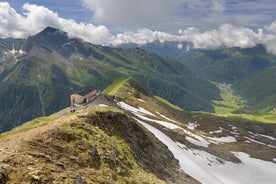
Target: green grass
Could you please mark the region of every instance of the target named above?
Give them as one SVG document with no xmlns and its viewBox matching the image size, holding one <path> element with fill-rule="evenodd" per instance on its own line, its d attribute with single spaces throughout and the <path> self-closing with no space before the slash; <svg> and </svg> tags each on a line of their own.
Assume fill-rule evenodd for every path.
<svg viewBox="0 0 276 184">
<path fill-rule="evenodd" d="M 213 82 L 220 90 L 221 93 L 220 94 L 222 98 L 222 100 L 221 101 L 215 100 L 213 102 L 216 114 L 221 114 L 230 113 L 234 111 L 244 107 L 245 100 L 244 102 L 241 98 L 242 97 L 236 96 L 235 97 L 234 92 L 231 88 L 231 85 L 229 84 Z"/>
<path fill-rule="evenodd" d="M 276 112 L 271 112 L 261 115 L 249 114 L 243 113 L 239 114 L 235 114 L 234 112 L 240 109 L 242 109 L 246 107 L 245 105 L 246 101 L 242 100 L 241 97 L 237 96 L 234 95 L 234 91 L 231 89 L 231 85 L 229 84 L 213 82 L 220 90 L 221 92 L 222 101 L 213 101 L 214 106 L 215 110 L 215 114 L 225 117 L 238 117 L 255 121 L 258 121 L 268 123 L 276 123 Z"/>
<path fill-rule="evenodd" d="M 165 104 L 174 109 L 179 111 L 183 111 L 183 109 L 178 106 L 175 105 L 170 103 L 170 102 L 158 96 L 154 96 L 157 100 Z"/>
<path fill-rule="evenodd" d="M 5 137 L 6 136 L 13 134 L 14 134 L 25 131 L 42 126 L 47 124 L 58 118 L 59 117 L 53 117 L 50 116 L 46 117 L 40 117 L 33 120 L 25 123 L 15 128 L 10 131 L 0 134 L 0 139 Z"/>
<path fill-rule="evenodd" d="M 128 79 L 118 78 L 120 79 L 115 80 L 110 86 L 103 91 L 103 94 L 110 95 L 115 95 L 118 90 Z"/>
<path fill-rule="evenodd" d="M 238 114 L 228 113 L 222 114 L 218 114 L 218 116 L 227 117 L 236 117 L 250 120 L 255 121 L 266 123 L 275 123 L 276 125 L 276 112 L 272 112 L 264 115 L 260 115 L 244 114 Z"/>
</svg>

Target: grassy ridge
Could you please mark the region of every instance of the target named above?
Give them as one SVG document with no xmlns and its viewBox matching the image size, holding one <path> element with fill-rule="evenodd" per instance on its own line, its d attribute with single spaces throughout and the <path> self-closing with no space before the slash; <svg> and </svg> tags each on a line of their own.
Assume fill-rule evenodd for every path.
<svg viewBox="0 0 276 184">
<path fill-rule="evenodd" d="M 103 94 L 109 95 L 113 95 L 116 94 L 119 89 L 128 79 L 125 79 L 121 78 L 114 81 L 114 82 L 103 91 Z"/>
</svg>

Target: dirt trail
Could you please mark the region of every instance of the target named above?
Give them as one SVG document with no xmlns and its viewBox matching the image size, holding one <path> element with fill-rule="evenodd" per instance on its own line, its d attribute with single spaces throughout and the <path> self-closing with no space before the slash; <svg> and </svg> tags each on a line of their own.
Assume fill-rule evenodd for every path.
<svg viewBox="0 0 276 184">
<path fill-rule="evenodd" d="M 38 126 L 38 127 L 16 132 L 11 132 L 10 134 L 6 135 L 2 138 L 0 138 L 0 166 L 2 161 L 6 158 L 10 156 L 15 155 L 18 149 L 23 143 L 28 141 L 36 137 L 40 134 L 44 133 L 64 123 L 68 122 L 73 119 L 78 118 L 76 117 L 80 114 L 79 113 L 75 114 L 77 113 L 70 114 L 70 107 L 68 107 L 50 116 L 54 118 L 55 119 L 46 124 Z M 106 101 L 107 100 L 101 98 L 101 95 L 98 95 L 94 100 L 84 106 L 80 106 L 77 110 L 80 112 L 85 112 L 88 108 L 92 106 L 96 106 L 101 103 Z"/>
<path fill-rule="evenodd" d="M 6 135 L 2 138 L 0 138 L 0 164 L 4 159 L 8 157 L 16 154 L 18 149 L 22 144 L 23 143 L 28 141 L 43 133 L 55 128 L 56 127 L 71 120 L 76 118 L 78 114 L 73 114 L 69 116 L 65 116 L 62 118 L 58 118 L 53 120 L 53 121 L 43 125 L 33 128 L 26 130 L 21 131 L 12 133 Z"/>
</svg>

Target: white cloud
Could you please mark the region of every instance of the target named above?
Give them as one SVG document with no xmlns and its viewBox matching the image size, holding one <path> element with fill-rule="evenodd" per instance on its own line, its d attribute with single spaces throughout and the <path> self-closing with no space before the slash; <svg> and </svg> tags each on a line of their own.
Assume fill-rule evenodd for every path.
<svg viewBox="0 0 276 184">
<path fill-rule="evenodd" d="M 134 0 L 82 0 L 83 6 L 91 11 L 93 16 L 92 17 L 94 22 L 99 23 L 109 24 L 118 29 L 122 29 L 135 30 L 138 28 L 145 27 L 152 29 L 158 29 L 163 28 L 170 24 L 176 25 L 179 18 L 190 17 L 188 18 L 195 17 L 202 19 L 206 19 L 206 15 L 213 14 L 219 14 L 225 11 L 224 0 L 138 0 L 140 1 Z"/>
<path fill-rule="evenodd" d="M 227 24 L 223 24 L 217 29 L 212 30 L 210 31 L 200 32 L 198 29 L 194 28 L 189 28 L 185 30 L 180 30 L 179 33 L 182 40 L 192 42 L 195 48 L 213 49 L 221 46 L 236 47 L 246 48 L 249 47 L 253 47 L 257 44 L 260 43 L 263 36 L 263 33 L 260 29 L 257 33 L 252 30 L 247 28 L 237 27 Z"/>
<path fill-rule="evenodd" d="M 118 45 L 130 43 L 135 43 L 141 45 L 142 45 L 156 41 L 160 41 L 161 43 L 167 41 L 176 41 L 178 40 L 178 36 L 169 34 L 164 32 L 158 31 L 153 31 L 149 29 L 141 29 L 136 32 L 127 32 L 119 34 L 117 34 L 116 39 L 115 38 L 111 44 L 116 45 Z"/>
<path fill-rule="evenodd" d="M 82 0 L 84 6 L 92 11 L 93 15 L 93 20 L 99 23 L 107 23 L 125 27 L 127 26 L 129 27 L 134 26 L 136 29 L 138 25 L 144 27 L 156 22 L 160 20 L 164 16 L 166 16 L 170 14 L 174 11 L 178 9 L 182 3 L 187 0 L 173 0 L 175 1 L 167 0 L 119 0 L 113 1 L 115 0 Z"/>
<path fill-rule="evenodd" d="M 76 36 L 95 44 L 108 45 L 118 45 L 130 43 L 135 43 L 141 45 L 157 41 L 163 42 L 168 41 L 175 41 L 180 43 L 184 41 L 191 42 L 194 48 L 213 49 L 223 46 L 232 47 L 239 47 L 244 48 L 253 47 L 258 44 L 263 44 L 269 52 L 276 54 L 276 21 L 272 22 L 271 24 L 257 30 L 257 31 L 244 27 L 238 27 L 228 24 L 224 24 L 215 29 L 201 32 L 199 28 L 192 27 L 181 30 L 179 30 L 178 34 L 171 34 L 160 31 L 153 31 L 147 28 L 139 29 L 136 32 L 130 31 L 117 34 L 111 34 L 110 30 L 105 25 L 99 25 L 97 26 L 93 24 L 78 23 L 73 20 L 61 18 L 58 14 L 44 7 L 26 3 L 23 7 L 24 14 L 17 13 L 7 2 L 0 2 L 0 37 L 12 37 L 21 38 L 33 35 L 40 31 L 47 26 L 55 27 L 63 30 L 69 33 L 69 35 Z M 177 45 L 180 50 L 182 45 Z M 221 7 L 221 5 L 217 5 L 216 6 Z"/>
<path fill-rule="evenodd" d="M 43 29 L 48 26 L 50 26 L 61 29 L 69 33 L 70 35 L 77 36 L 84 39 L 96 44 L 109 44 L 111 41 L 113 36 L 111 35 L 109 31 L 106 27 L 102 25 L 98 26 L 91 24 L 77 23 L 73 20 L 64 19 L 58 16 L 58 14 L 50 10 L 45 7 L 26 3 L 23 7 L 24 15 L 19 14 L 6 2 L 0 2 L 0 37 L 11 37 L 20 38 L 29 36 L 35 34 Z"/>
</svg>

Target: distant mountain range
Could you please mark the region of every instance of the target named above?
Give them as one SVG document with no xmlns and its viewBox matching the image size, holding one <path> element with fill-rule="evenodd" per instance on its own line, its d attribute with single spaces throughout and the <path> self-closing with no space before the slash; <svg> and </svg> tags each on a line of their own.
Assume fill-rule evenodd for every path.
<svg viewBox="0 0 276 184">
<path fill-rule="evenodd" d="M 131 76 L 138 80 L 145 89 L 149 90 L 152 94 L 160 96 L 188 110 L 197 110 L 214 112 L 214 108 L 211 101 L 220 99 L 219 90 L 212 84 L 195 76 L 189 69 L 179 62 L 173 59 L 166 59 L 154 54 L 138 48 L 113 48 L 101 46 L 97 46 L 77 38 L 68 37 L 68 34 L 55 28 L 48 27 L 39 33 L 26 39 L 0 39 L 0 52 L 1 56 L 0 61 L 0 121 L 0 132 L 6 131 L 13 127 L 33 118 L 50 114 L 69 105 L 69 101 L 70 94 L 88 86 L 101 90 L 105 89 L 108 85 L 118 78 Z"/>
<path fill-rule="evenodd" d="M 142 45 L 124 45 L 127 47 L 138 47 L 165 57 L 171 57 L 177 59 L 187 66 L 194 74 L 204 80 L 212 81 L 222 83 L 230 84 L 235 93 L 235 95 L 240 96 L 246 101 L 247 108 L 236 111 L 236 113 L 265 113 L 276 109 L 276 68 L 276 56 L 267 52 L 264 46 L 260 45 L 254 46 L 256 47 L 242 49 L 237 47 L 229 48 L 222 48 L 214 50 L 208 50 L 194 49 L 188 42 L 166 42 L 162 43 L 158 41 Z"/>
<path fill-rule="evenodd" d="M 194 49 L 191 44 L 192 43 L 187 42 L 167 41 L 165 42 L 156 41 L 142 45 L 134 44 L 123 44 L 118 46 L 118 47 L 125 48 L 140 48 L 145 50 L 149 52 L 155 53 L 160 56 L 165 57 L 172 57 L 176 59 L 178 59 L 197 51 L 199 49 Z"/>
<path fill-rule="evenodd" d="M 276 108 L 276 56 L 268 53 L 262 45 L 259 45 L 255 47 L 246 49 L 236 48 L 230 48 L 213 51 L 198 51 L 182 58 L 181 61 L 195 74 L 201 78 L 212 81 L 231 84 L 236 94 L 246 99 L 249 111 L 262 112 L 266 112 L 271 111 Z"/>
</svg>

